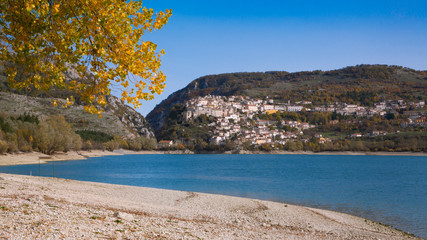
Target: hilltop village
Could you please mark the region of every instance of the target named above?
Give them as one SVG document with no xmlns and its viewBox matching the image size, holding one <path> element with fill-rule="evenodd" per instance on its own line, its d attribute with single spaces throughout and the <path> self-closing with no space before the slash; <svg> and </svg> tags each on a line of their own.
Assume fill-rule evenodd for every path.
<svg viewBox="0 0 427 240">
<path fill-rule="evenodd" d="M 343 103 L 338 103 L 321 106 L 314 106 L 311 101 L 289 102 L 278 102 L 272 99 L 253 99 L 246 96 L 214 96 L 210 95 L 202 97 L 198 97 L 191 99 L 185 103 L 186 110 L 183 114 L 186 121 L 190 121 L 202 115 L 211 116 L 216 120 L 209 124 L 212 130 L 210 142 L 217 144 L 224 144 L 228 141 L 258 145 L 269 144 L 284 145 L 290 139 L 300 138 L 304 143 L 310 140 L 308 136 L 304 136 L 304 131 L 318 127 L 316 122 L 311 123 L 298 120 L 290 120 L 288 119 L 278 120 L 277 117 L 281 113 L 286 113 L 288 114 L 305 112 L 332 113 L 335 115 L 347 116 L 347 123 L 353 123 L 358 119 L 362 118 L 383 117 L 387 115 L 403 113 L 403 117 L 401 117 L 401 127 L 417 126 L 425 127 L 427 123 L 425 114 L 423 110 L 425 106 L 425 101 L 415 102 L 406 102 L 402 100 L 378 102 L 371 107 L 360 106 Z M 388 134 L 390 132 L 375 130 L 364 134 L 356 132 L 348 136 L 355 138 L 366 136 L 375 136 Z M 323 136 L 320 134 L 315 134 L 311 137 L 317 138 L 317 142 L 321 144 L 333 141 L 328 137 Z M 331 119 L 326 123 L 331 125 L 338 124 L 339 120 L 335 119 Z M 274 120 L 268 119 L 269 115 L 277 116 Z"/>
</svg>

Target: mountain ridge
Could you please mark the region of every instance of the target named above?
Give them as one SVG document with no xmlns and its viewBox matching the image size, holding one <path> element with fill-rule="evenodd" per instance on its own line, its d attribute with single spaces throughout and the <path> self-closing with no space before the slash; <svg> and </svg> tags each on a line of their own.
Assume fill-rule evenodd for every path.
<svg viewBox="0 0 427 240">
<path fill-rule="evenodd" d="M 319 70 L 311 71 L 304 71 L 291 73 L 284 71 L 228 73 L 203 76 L 192 81 L 185 87 L 171 94 L 151 111 L 146 118 L 157 135 L 160 131 L 173 106 L 182 103 L 196 96 L 217 95 L 223 96 L 240 95 L 261 98 L 269 96 L 275 99 L 286 100 L 311 100 L 317 104 L 325 104 L 343 99 L 351 99 L 359 97 L 358 101 L 362 104 L 372 104 L 374 100 L 393 98 L 413 99 L 418 97 L 425 98 L 427 86 L 427 71 L 419 71 L 399 66 L 377 65 L 356 65 L 335 70 L 323 71 Z"/>
</svg>

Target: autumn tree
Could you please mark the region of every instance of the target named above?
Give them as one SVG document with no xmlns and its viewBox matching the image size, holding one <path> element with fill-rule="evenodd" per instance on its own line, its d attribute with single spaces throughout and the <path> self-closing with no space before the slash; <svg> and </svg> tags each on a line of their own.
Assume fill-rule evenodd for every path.
<svg viewBox="0 0 427 240">
<path fill-rule="evenodd" d="M 82 146 L 82 142 L 80 136 L 73 132 L 70 125 L 68 124 L 63 116 L 51 116 L 40 123 L 34 135 L 34 146 L 41 152 L 47 154 L 52 154 L 58 151 L 62 151 L 66 152 L 70 150 L 79 150 Z"/>
<path fill-rule="evenodd" d="M 16 89 L 33 88 L 47 91 L 53 87 L 70 90 L 80 96 L 87 104 L 84 109 L 93 113 L 100 113 L 99 105 L 106 104 L 105 96 L 109 94 L 112 87 L 118 88 L 122 94 L 122 100 L 136 107 L 141 106 L 141 100 L 152 100 L 155 94 L 160 94 L 165 86 L 165 76 L 160 70 L 160 57 L 164 54 L 164 50 L 157 51 L 157 45 L 141 38 L 148 32 L 162 28 L 171 15 L 171 10 L 156 13 L 151 9 L 144 8 L 141 0 L 32 0 L 8 0 L 0 2 L 0 59 L 6 66 L 9 84 Z M 74 79 L 65 79 L 65 73 L 71 69 L 77 72 L 78 78 Z M 70 96 L 66 104 L 72 104 L 73 100 Z"/>
</svg>

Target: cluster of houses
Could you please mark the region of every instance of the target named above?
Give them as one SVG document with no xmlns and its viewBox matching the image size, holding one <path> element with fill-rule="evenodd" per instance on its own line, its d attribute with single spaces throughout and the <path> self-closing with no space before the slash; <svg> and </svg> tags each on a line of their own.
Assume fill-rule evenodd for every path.
<svg viewBox="0 0 427 240">
<path fill-rule="evenodd" d="M 388 100 L 383 102 L 375 103 L 373 107 L 367 107 L 359 106 L 354 104 L 338 103 L 321 106 L 312 107 L 312 101 L 301 101 L 294 103 L 276 103 L 271 99 L 262 100 L 260 99 L 252 99 L 246 96 L 232 96 L 228 97 L 207 95 L 209 96 L 194 98 L 186 102 L 187 110 L 185 116 L 187 120 L 203 114 L 216 117 L 225 117 L 239 119 L 239 113 L 244 113 L 250 120 L 257 113 L 261 112 L 266 113 L 273 113 L 278 111 L 299 112 L 305 109 L 306 111 L 329 112 L 334 112 L 343 115 L 354 115 L 364 117 L 368 117 L 376 115 L 383 116 L 389 111 L 393 112 L 410 107 L 414 109 L 421 109 L 425 107 L 425 101 L 416 102 L 410 102 L 408 103 L 403 100 Z"/>
<path fill-rule="evenodd" d="M 229 139 L 236 140 L 241 143 L 245 142 L 249 142 L 254 145 L 260 145 L 267 143 L 285 144 L 287 140 L 295 138 L 299 135 L 303 134 L 303 130 L 315 127 L 307 123 L 294 121 L 286 121 L 282 120 L 278 125 L 277 121 L 262 120 L 248 121 L 242 121 L 238 123 L 227 121 L 226 117 L 212 124 L 216 128 L 213 132 L 212 141 L 217 144 L 221 144 L 225 142 Z M 285 131 L 279 126 L 288 126 L 294 128 L 295 131 Z"/>
<path fill-rule="evenodd" d="M 287 140 L 297 137 L 303 133 L 303 130 L 316 127 L 307 123 L 294 121 L 282 121 L 280 122 L 254 119 L 254 116 L 259 113 L 266 113 L 271 114 L 279 111 L 298 112 L 303 111 L 334 112 L 343 115 L 351 115 L 363 117 L 368 117 L 376 115 L 382 116 L 391 111 L 397 111 L 404 108 L 405 110 L 409 105 L 413 108 L 424 108 L 426 102 L 412 103 L 407 103 L 403 100 L 375 103 L 373 107 L 365 107 L 343 103 L 337 103 L 324 106 L 317 106 L 313 107 L 311 101 L 302 101 L 294 103 L 278 103 L 270 99 L 252 99 L 246 96 L 228 96 L 230 97 L 209 95 L 207 96 L 194 98 L 186 102 L 186 110 L 183 117 L 187 120 L 195 118 L 201 115 L 214 116 L 217 120 L 209 126 L 214 127 L 211 141 L 217 144 L 223 144 L 228 140 L 237 141 L 241 143 L 249 141 L 253 144 L 258 145 L 266 143 L 272 143 L 285 144 Z M 425 116 L 413 115 L 408 118 L 408 125 L 415 124 L 426 126 L 427 122 Z M 282 126 L 290 126 L 294 131 L 285 131 Z M 325 142 L 325 137 L 320 139 Z"/>
<path fill-rule="evenodd" d="M 208 95 L 208 96 L 194 98 L 186 102 L 187 112 L 186 110 L 185 117 L 187 120 L 205 114 L 209 116 L 231 118 L 238 121 L 240 116 L 244 115 L 247 118 L 252 119 L 254 115 L 260 112 L 271 113 L 279 111 L 299 112 L 305 108 L 304 105 L 310 105 L 311 101 L 304 101 L 292 104 L 290 102 L 281 104 L 276 103 L 271 99 L 264 100 L 258 99 L 252 99 L 246 96 L 231 96 L 229 97 Z"/>
<path fill-rule="evenodd" d="M 217 144 L 222 144 L 229 140 L 237 141 L 241 143 L 249 141 L 251 144 L 258 145 L 266 143 L 272 143 L 285 144 L 288 139 L 296 138 L 304 130 L 315 126 L 307 123 L 294 121 L 282 121 L 279 123 L 275 121 L 259 120 L 254 119 L 255 114 L 261 113 L 273 113 L 279 111 L 292 111 L 297 112 L 302 110 L 305 106 L 293 104 L 274 104 L 273 100 L 250 99 L 249 97 L 241 96 L 233 96 L 229 97 L 217 96 L 213 96 L 209 95 L 204 97 L 197 97 L 186 102 L 186 111 L 184 114 L 185 119 L 188 120 L 203 114 L 216 117 L 216 122 L 210 124 L 214 128 L 211 141 Z M 289 126 L 296 131 L 286 131 L 278 126 Z M 311 104 L 311 102 L 304 102 L 304 104 Z"/>
<path fill-rule="evenodd" d="M 405 127 L 416 126 L 427 127 L 427 117 L 421 113 L 419 112 L 410 111 L 403 113 L 408 117 L 406 121 L 401 124 L 401 127 Z"/>
<path fill-rule="evenodd" d="M 369 137 L 374 137 L 383 135 L 387 135 L 388 133 L 385 131 L 373 131 L 371 132 L 366 134 L 358 133 L 354 133 L 349 136 L 352 138 Z"/>
<path fill-rule="evenodd" d="M 375 103 L 373 107 L 365 107 L 352 104 L 340 103 L 331 104 L 326 106 L 322 106 L 314 107 L 312 111 L 325 112 L 335 112 L 342 115 L 355 115 L 361 117 L 371 117 L 375 115 L 383 116 L 388 112 L 386 111 L 396 112 L 402 109 L 407 109 L 408 107 L 417 108 L 424 108 L 426 102 L 422 101 L 416 103 L 412 102 L 408 103 L 402 100 L 393 101 L 389 100 L 383 102 Z"/>
</svg>

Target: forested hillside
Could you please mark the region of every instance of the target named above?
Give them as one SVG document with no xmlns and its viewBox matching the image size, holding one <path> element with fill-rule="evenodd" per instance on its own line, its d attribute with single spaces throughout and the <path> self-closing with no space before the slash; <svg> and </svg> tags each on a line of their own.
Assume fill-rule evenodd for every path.
<svg viewBox="0 0 427 240">
<path fill-rule="evenodd" d="M 173 106 L 178 103 L 182 103 L 197 96 L 216 95 L 222 96 L 241 95 L 257 98 L 263 98 L 267 96 L 274 99 L 286 101 L 312 101 L 313 105 L 318 105 L 337 102 L 345 102 L 349 104 L 356 104 L 369 106 L 376 102 L 401 99 L 408 101 L 427 99 L 427 71 L 418 71 L 398 66 L 374 65 L 359 65 L 336 70 L 324 71 L 298 72 L 294 73 L 273 71 L 275 72 L 234 73 L 204 76 L 193 81 L 186 87 L 172 94 L 147 115 L 147 119 L 156 132 L 160 131 L 163 124 Z"/>
<path fill-rule="evenodd" d="M 425 102 L 427 98 L 427 73 L 397 66 L 371 65 L 362 65 L 331 71 L 321 71 L 290 73 L 286 72 L 238 73 L 205 76 L 195 80 L 186 87 L 172 94 L 152 111 L 147 117 L 154 129 L 158 139 L 173 140 L 182 148 L 187 148 L 198 151 L 257 150 L 271 151 L 269 150 L 352 151 L 427 151 L 427 126 Z"/>
</svg>

